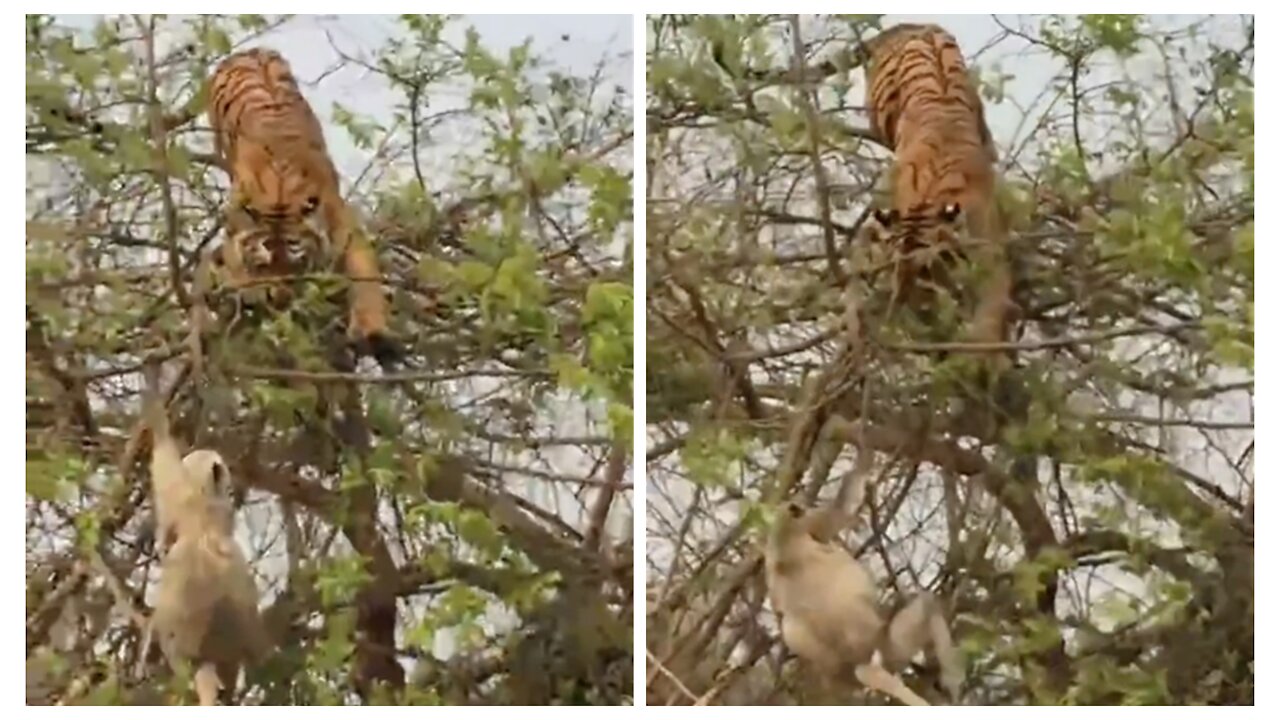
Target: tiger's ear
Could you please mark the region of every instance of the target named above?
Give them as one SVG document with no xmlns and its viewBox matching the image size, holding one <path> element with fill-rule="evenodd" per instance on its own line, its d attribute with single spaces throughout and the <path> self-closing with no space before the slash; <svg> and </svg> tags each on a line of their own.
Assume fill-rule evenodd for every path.
<svg viewBox="0 0 1280 720">
<path fill-rule="evenodd" d="M 873 216 L 876 222 L 886 228 L 890 227 L 899 221 L 899 212 L 895 209 L 885 210 L 877 207 L 873 212 Z"/>
<path fill-rule="evenodd" d="M 945 222 L 951 222 L 956 220 L 960 215 L 962 211 L 961 205 L 957 203 L 951 203 L 943 206 L 939 212 L 939 219 Z"/>
</svg>

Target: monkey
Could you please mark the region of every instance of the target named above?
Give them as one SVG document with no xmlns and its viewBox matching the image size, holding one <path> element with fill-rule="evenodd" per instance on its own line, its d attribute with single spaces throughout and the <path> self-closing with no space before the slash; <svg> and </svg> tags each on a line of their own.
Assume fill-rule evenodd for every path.
<svg viewBox="0 0 1280 720">
<path fill-rule="evenodd" d="M 865 567 L 833 540 L 840 531 L 852 525 L 865 490 L 865 474 L 857 473 L 847 504 L 839 499 L 833 507 L 807 511 L 791 502 L 772 527 L 765 548 L 766 585 L 772 606 L 781 619 L 782 640 L 788 649 L 823 672 L 825 679 L 845 676 L 850 668 L 862 684 L 909 705 L 930 704 L 904 684 L 898 675 L 916 654 L 928 646 L 941 665 L 941 678 L 954 703 L 958 701 L 963 675 L 962 661 L 954 648 L 946 620 L 937 599 L 929 592 L 920 592 L 886 622 L 877 602 L 874 581 Z"/>
<path fill-rule="evenodd" d="M 234 511 L 230 498 L 231 476 L 224 459 L 214 450 L 198 449 L 179 460 L 179 452 L 154 388 L 149 394 L 146 411 L 153 436 L 151 465 L 158 517 L 158 538 L 164 542 L 155 606 L 143 643 L 143 658 L 154 634 L 164 655 L 176 672 L 185 665 L 193 667 L 195 688 L 201 705 L 215 705 L 233 691 L 241 665 L 262 660 L 270 649 L 267 631 L 258 609 L 258 590 L 243 553 L 233 537 Z"/>
</svg>

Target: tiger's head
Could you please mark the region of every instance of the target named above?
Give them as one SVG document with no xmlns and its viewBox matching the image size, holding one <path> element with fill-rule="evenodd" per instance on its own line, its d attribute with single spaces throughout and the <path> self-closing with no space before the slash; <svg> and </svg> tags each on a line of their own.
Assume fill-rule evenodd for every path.
<svg viewBox="0 0 1280 720">
<path fill-rule="evenodd" d="M 966 225 L 963 209 L 959 203 L 947 203 L 940 206 L 921 206 L 904 213 L 896 209 L 876 209 L 865 226 L 865 232 L 870 243 L 890 248 L 896 257 L 916 265 L 927 265 L 940 255 L 956 252 L 959 248 Z"/>
<path fill-rule="evenodd" d="M 275 156 L 265 147 L 242 142 L 237 154 L 232 191 L 229 224 L 236 242 L 241 244 L 243 254 L 250 269 L 270 268 L 285 272 L 300 269 L 326 249 L 328 233 L 322 206 L 324 182 L 305 166 Z"/>
<path fill-rule="evenodd" d="M 959 203 L 946 203 L 939 206 L 918 206 L 905 213 L 897 209 L 876 209 L 864 226 L 864 239 L 868 247 L 877 248 L 887 252 L 894 286 L 900 291 L 921 285 L 943 287 L 949 286 L 950 270 L 960 256 L 967 228 L 965 212 Z"/>
</svg>

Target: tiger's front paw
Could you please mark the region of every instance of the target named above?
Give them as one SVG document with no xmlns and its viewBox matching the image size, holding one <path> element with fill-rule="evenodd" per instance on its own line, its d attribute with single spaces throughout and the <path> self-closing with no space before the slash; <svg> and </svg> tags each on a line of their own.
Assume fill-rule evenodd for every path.
<svg viewBox="0 0 1280 720">
<path fill-rule="evenodd" d="M 402 343 L 383 330 L 366 335 L 354 337 L 351 343 L 358 356 L 371 355 L 385 371 L 394 370 L 405 357 L 405 351 Z"/>
</svg>

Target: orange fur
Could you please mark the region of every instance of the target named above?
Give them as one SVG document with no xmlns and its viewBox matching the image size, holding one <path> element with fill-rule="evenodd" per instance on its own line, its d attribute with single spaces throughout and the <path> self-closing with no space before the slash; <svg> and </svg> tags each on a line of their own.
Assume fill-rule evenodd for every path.
<svg viewBox="0 0 1280 720">
<path fill-rule="evenodd" d="M 301 93 L 288 63 L 275 51 L 259 48 L 233 53 L 221 62 L 209 81 L 208 117 L 215 134 L 215 150 L 232 178 L 232 206 L 228 211 L 228 240 L 223 247 L 223 260 L 233 284 L 242 285 L 257 276 L 288 275 L 317 262 L 326 263 L 340 257 L 343 270 L 352 278 L 348 332 L 357 343 L 379 355 L 388 348 L 387 303 L 382 290 L 376 255 L 339 191 L 339 178 L 327 150 L 319 121 Z"/>
<path fill-rule="evenodd" d="M 893 212 L 885 216 L 890 222 L 872 226 L 873 240 L 886 243 L 907 254 L 898 274 L 899 285 L 910 285 L 915 278 L 934 274 L 927 265 L 947 251 L 967 254 L 987 272 L 969 333 L 971 341 L 1000 343 L 1005 337 L 1011 303 L 1012 281 L 1005 250 L 1006 234 L 995 202 L 996 152 L 984 115 L 982 101 L 968 75 L 963 56 L 954 37 L 936 25 L 898 25 L 872 40 L 867 68 L 867 101 L 872 125 L 893 149 L 895 158 L 891 186 Z M 972 250 L 963 246 L 965 236 L 976 246 Z M 958 205 L 960 213 L 948 210 Z"/>
</svg>

